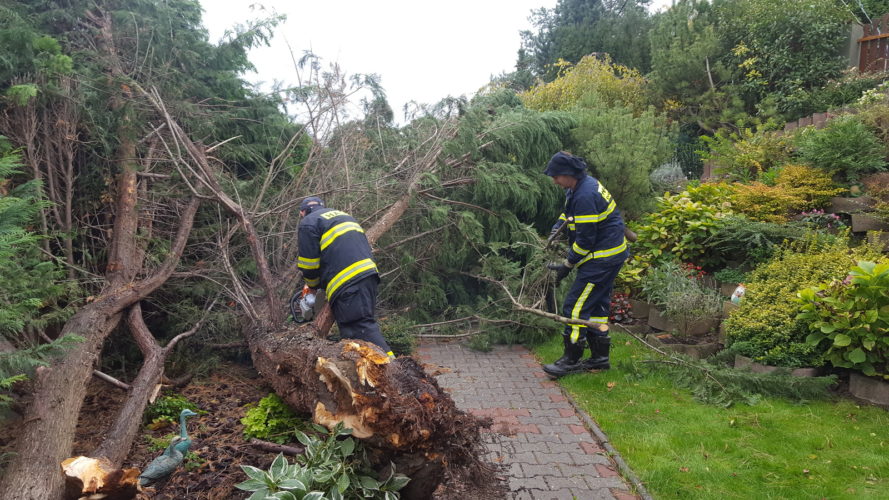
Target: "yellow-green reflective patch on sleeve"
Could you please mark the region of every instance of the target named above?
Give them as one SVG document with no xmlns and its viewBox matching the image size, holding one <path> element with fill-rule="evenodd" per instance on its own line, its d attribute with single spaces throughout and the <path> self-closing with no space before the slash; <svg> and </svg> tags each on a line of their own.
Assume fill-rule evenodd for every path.
<svg viewBox="0 0 889 500">
<path fill-rule="evenodd" d="M 298 262 L 298 268 L 311 270 L 312 269 L 320 269 L 320 258 L 309 258 L 299 257 Z"/>
<path fill-rule="evenodd" d="M 594 252 L 594 258 L 603 258 L 612 256 L 620 253 L 627 249 L 627 242 L 624 237 L 623 243 L 616 247 L 609 249 L 602 250 Z"/>
<path fill-rule="evenodd" d="M 573 251 L 579 255 L 587 255 L 590 251 L 585 249 L 581 248 L 576 242 L 572 244 L 572 247 Z"/>
<path fill-rule="evenodd" d="M 604 220 L 614 211 L 616 207 L 616 203 L 612 200 L 605 211 L 599 214 L 585 215 L 575 217 L 575 223 L 595 223 L 600 222 Z"/>
<path fill-rule="evenodd" d="M 351 279 L 364 272 L 371 270 L 376 270 L 376 264 L 370 259 L 365 259 L 360 261 L 356 262 L 345 268 L 332 278 L 328 284 L 328 296 L 331 297 L 335 294 L 336 290 Z"/>
<path fill-rule="evenodd" d="M 340 236 L 348 232 L 353 231 L 364 232 L 358 223 L 354 222 L 344 222 L 334 226 L 322 235 L 320 242 L 320 248 L 322 251 Z"/>
<path fill-rule="evenodd" d="M 559 216 L 558 220 L 563 221 L 567 220 L 566 219 L 566 217 L 564 213 L 563 213 Z"/>
<path fill-rule="evenodd" d="M 317 287 L 320 283 L 320 278 L 305 278 L 305 281 L 307 285 L 313 288 Z"/>
</svg>

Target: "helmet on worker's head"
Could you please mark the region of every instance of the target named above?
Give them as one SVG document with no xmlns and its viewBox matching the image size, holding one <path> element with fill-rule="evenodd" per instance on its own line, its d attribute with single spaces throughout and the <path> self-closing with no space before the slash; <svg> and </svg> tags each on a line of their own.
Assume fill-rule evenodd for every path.
<svg viewBox="0 0 889 500">
<path fill-rule="evenodd" d="M 302 200 L 300 204 L 300 212 L 311 213 L 315 209 L 324 207 L 324 203 L 322 199 L 314 196 L 310 196 Z"/>
<path fill-rule="evenodd" d="M 583 178 L 586 174 L 587 165 L 584 159 L 564 152 L 557 152 L 549 161 L 544 171 L 545 174 L 551 177 L 559 175 L 566 175 L 578 178 Z"/>
</svg>

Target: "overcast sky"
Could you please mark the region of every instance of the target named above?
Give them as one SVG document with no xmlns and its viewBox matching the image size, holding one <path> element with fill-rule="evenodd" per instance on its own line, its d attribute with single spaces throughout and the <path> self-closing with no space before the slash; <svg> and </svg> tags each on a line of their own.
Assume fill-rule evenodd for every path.
<svg viewBox="0 0 889 500">
<path fill-rule="evenodd" d="M 298 57 L 305 50 L 310 50 L 327 62 L 337 62 L 348 73 L 377 73 L 396 116 L 400 118 L 403 105 L 408 102 L 433 103 L 447 96 L 471 95 L 488 82 L 491 76 L 513 70 L 520 41 L 519 31 L 531 28 L 528 18 L 533 9 L 556 6 L 557 0 L 455 0 L 431 2 L 416 0 L 319 0 L 312 1 L 277 0 L 200 0 L 204 10 L 204 21 L 213 42 L 219 41 L 225 30 L 252 18 L 263 17 L 263 13 L 251 9 L 251 4 L 260 3 L 270 11 L 288 15 L 286 23 L 278 27 L 271 47 L 252 50 L 250 57 L 258 72 L 248 77 L 251 81 L 271 83 L 276 80 L 291 84 L 297 82 L 287 45 L 291 45 Z M 652 0 L 657 6 L 668 5 L 671 0 Z"/>
</svg>

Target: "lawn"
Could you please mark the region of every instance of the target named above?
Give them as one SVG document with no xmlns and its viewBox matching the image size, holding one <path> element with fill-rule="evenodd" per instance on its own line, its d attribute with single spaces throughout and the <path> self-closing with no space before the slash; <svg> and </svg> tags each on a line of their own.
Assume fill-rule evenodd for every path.
<svg viewBox="0 0 889 500">
<path fill-rule="evenodd" d="M 728 408 L 701 404 L 695 401 L 688 390 L 676 387 L 667 375 L 659 374 L 636 378 L 614 363 L 647 357 L 645 348 L 625 334 L 613 333 L 612 370 L 603 373 L 574 375 L 560 379 L 560 383 L 592 417 L 656 499 L 753 499 L 889 498 L 889 411 L 840 399 L 799 404 L 766 397 L 756 406 L 738 405 Z M 541 359 L 549 363 L 561 354 L 561 338 L 554 338 L 534 350 Z"/>
</svg>

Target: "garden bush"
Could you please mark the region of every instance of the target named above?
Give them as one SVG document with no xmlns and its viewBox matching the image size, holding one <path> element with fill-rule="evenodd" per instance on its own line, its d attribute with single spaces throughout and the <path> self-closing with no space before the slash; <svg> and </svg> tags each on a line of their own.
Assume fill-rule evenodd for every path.
<svg viewBox="0 0 889 500">
<path fill-rule="evenodd" d="M 836 280 L 801 290 L 798 294 L 801 311 L 797 318 L 805 322 L 811 332 L 806 340 L 808 344 L 827 349 L 826 358 L 834 366 L 858 370 L 869 376 L 880 376 L 889 380 L 889 258 L 879 263 L 863 261 L 851 269 L 849 276 L 843 280 Z"/>
<path fill-rule="evenodd" d="M 671 261 L 695 262 L 706 266 L 711 264 L 706 241 L 718 231 L 721 219 L 731 210 L 731 205 L 725 202 L 725 186 L 720 184 L 689 185 L 686 191 L 678 194 L 665 193 L 662 197 L 657 198 L 657 211 L 645 216 L 636 228 L 638 239 L 634 246 L 634 252 L 650 256 L 653 263 Z"/>
<path fill-rule="evenodd" d="M 748 280 L 746 294 L 738 310 L 724 321 L 728 344 L 736 351 L 761 363 L 792 368 L 823 365 L 826 348 L 807 344 L 808 329 L 805 322 L 797 318 L 799 306 L 796 294 L 799 289 L 838 279 L 842 280 L 855 261 L 878 257 L 878 252 L 866 246 L 851 248 L 847 238 L 838 237 L 831 240 L 812 235 L 802 241 L 782 247 L 771 260 L 754 270 Z"/>
<path fill-rule="evenodd" d="M 846 189 L 835 186 L 830 174 L 822 169 L 796 164 L 789 164 L 781 167 L 778 171 L 775 182 L 776 186 L 794 194 L 798 198 L 802 200 L 801 204 L 790 208 L 794 211 L 800 211 L 824 208 L 830 203 L 830 199 L 843 193 Z"/>
<path fill-rule="evenodd" d="M 802 161 L 809 165 L 825 169 L 845 181 L 856 182 L 860 177 L 875 172 L 885 170 L 885 148 L 878 138 L 861 120 L 854 116 L 847 116 L 834 119 L 822 130 L 805 129 L 798 139 L 799 155 Z"/>
<path fill-rule="evenodd" d="M 717 317 L 722 309 L 723 299 L 717 291 L 705 285 L 702 280 L 704 273 L 699 267 L 681 266 L 673 262 L 666 262 L 650 270 L 642 277 L 640 285 L 646 298 L 664 312 L 665 316 L 670 320 L 679 324 L 686 324 L 706 319 Z"/>
<path fill-rule="evenodd" d="M 798 211 L 794 208 L 805 205 L 805 201 L 795 193 L 779 186 L 769 186 L 760 182 L 754 182 L 750 184 L 733 184 L 733 193 L 731 197 L 732 205 L 736 211 L 745 215 L 756 221 L 780 223 L 785 222 L 791 212 Z"/>
<path fill-rule="evenodd" d="M 713 258 L 725 262 L 735 262 L 751 269 L 770 259 L 781 244 L 786 241 L 799 241 L 804 239 L 809 231 L 805 227 L 795 224 L 782 224 L 754 221 L 740 215 L 732 215 L 724 218 L 716 233 L 706 242 Z"/>
<path fill-rule="evenodd" d="M 710 150 L 700 152 L 702 158 L 706 161 L 712 161 L 716 167 L 714 173 L 731 181 L 742 181 L 747 182 L 757 179 L 760 174 L 774 167 L 781 166 L 791 158 L 792 144 L 786 137 L 780 136 L 774 132 L 754 132 L 747 127 L 738 133 L 725 134 L 719 131 L 712 137 L 702 137 Z"/>
</svg>

